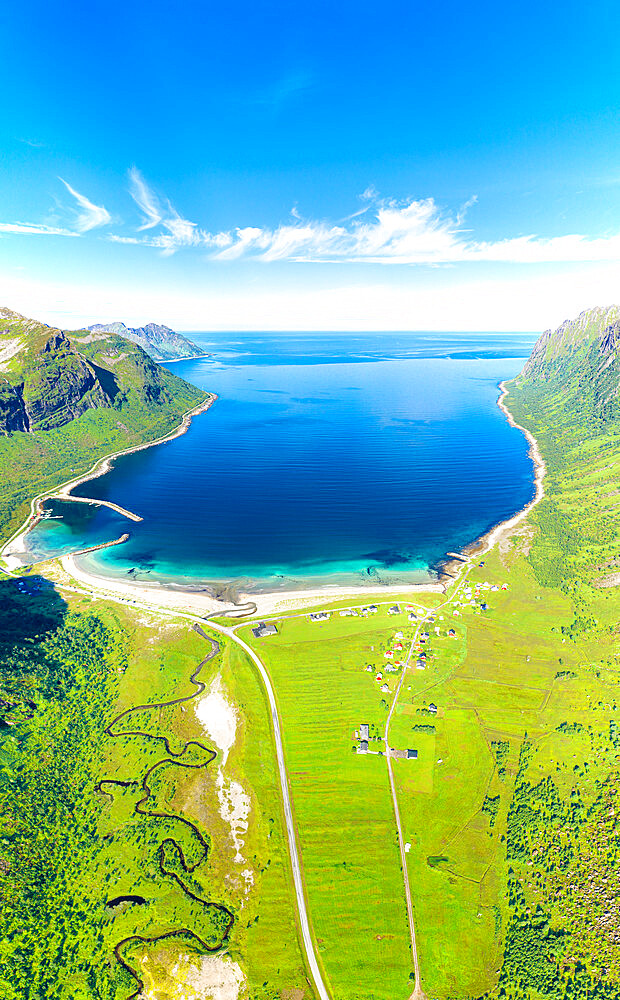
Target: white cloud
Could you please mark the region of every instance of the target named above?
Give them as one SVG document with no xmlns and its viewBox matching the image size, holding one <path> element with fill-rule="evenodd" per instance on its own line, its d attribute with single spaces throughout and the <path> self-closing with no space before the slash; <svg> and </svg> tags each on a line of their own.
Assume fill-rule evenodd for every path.
<svg viewBox="0 0 620 1000">
<path fill-rule="evenodd" d="M 594 238 L 578 234 L 550 237 L 528 235 L 492 241 L 478 241 L 462 226 L 466 212 L 477 199 L 471 198 L 455 216 L 442 212 L 432 198 L 399 202 L 379 198 L 370 188 L 362 197 L 372 203 L 363 210 L 349 217 L 340 225 L 297 219 L 294 223 L 281 225 L 274 230 L 245 226 L 225 234 L 218 234 L 218 240 L 225 236 L 229 244 L 224 251 L 214 254 L 220 261 L 249 257 L 263 261 L 286 260 L 300 262 L 342 262 L 413 265 L 441 265 L 474 262 L 533 263 L 590 262 L 620 260 L 620 233 Z"/>
<path fill-rule="evenodd" d="M 75 223 L 75 231 L 81 234 L 102 226 L 109 224 L 112 220 L 108 211 L 102 206 L 98 206 L 91 202 L 88 198 L 77 191 L 66 182 L 63 178 L 59 177 L 59 179 L 64 185 L 77 202 L 79 209 Z"/>
<path fill-rule="evenodd" d="M 181 215 L 171 203 L 154 192 L 134 166 L 129 172 L 130 192 L 143 217 L 132 233 L 107 233 L 106 238 L 115 243 L 141 245 L 157 249 L 166 257 L 180 250 L 197 250 L 218 261 L 254 260 L 263 262 L 330 263 L 436 266 L 467 264 L 558 264 L 620 261 L 620 233 L 595 236 L 576 233 L 549 236 L 534 234 L 501 237 L 494 240 L 480 240 L 465 222 L 466 213 L 477 201 L 475 195 L 455 212 L 444 211 L 433 198 L 397 200 L 381 198 L 371 186 L 361 194 L 362 209 L 337 221 L 304 219 L 295 206 L 288 220 L 272 228 L 241 224 L 227 230 L 211 232 Z M 71 229 L 46 224 L 14 222 L 0 223 L 0 233 L 28 235 L 82 235 L 112 222 L 106 207 L 96 205 L 63 180 L 64 185 L 78 204 L 77 219 Z"/>
</svg>

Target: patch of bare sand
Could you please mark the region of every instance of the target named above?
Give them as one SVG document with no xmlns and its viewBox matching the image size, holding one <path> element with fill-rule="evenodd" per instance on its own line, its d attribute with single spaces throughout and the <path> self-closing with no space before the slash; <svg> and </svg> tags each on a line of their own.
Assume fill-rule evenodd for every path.
<svg viewBox="0 0 620 1000">
<path fill-rule="evenodd" d="M 155 957 L 145 953 L 140 964 L 140 971 L 145 984 L 145 989 L 141 996 L 141 1000 L 236 1000 L 247 995 L 246 981 L 240 966 L 225 954 L 212 954 L 200 956 L 181 954 L 172 965 L 164 964 L 165 971 L 162 976 L 162 967 L 161 956 Z"/>
<path fill-rule="evenodd" d="M 242 852 L 251 806 L 250 797 L 240 783 L 226 774 L 225 770 L 229 754 L 235 742 L 238 718 L 236 710 L 224 691 L 221 675 L 217 674 L 213 679 L 207 693 L 195 702 L 195 713 L 203 728 L 223 754 L 218 766 L 216 785 L 220 815 L 229 828 L 235 852 L 234 858 L 235 864 L 242 864 L 246 862 Z M 249 868 L 240 873 L 245 881 L 247 891 L 253 883 L 253 873 Z"/>
</svg>

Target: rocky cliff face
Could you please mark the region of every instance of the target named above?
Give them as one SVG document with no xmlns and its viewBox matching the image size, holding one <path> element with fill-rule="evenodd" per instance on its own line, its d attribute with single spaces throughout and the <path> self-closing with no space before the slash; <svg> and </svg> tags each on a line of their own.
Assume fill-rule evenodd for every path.
<svg viewBox="0 0 620 1000">
<path fill-rule="evenodd" d="M 0 434 L 52 429 L 64 426 L 90 409 L 115 407 L 121 409 L 129 401 L 155 411 L 173 404 L 176 390 L 192 389 L 187 384 L 161 368 L 137 345 L 114 334 L 79 332 L 69 334 L 25 318 L 6 309 L 0 309 Z M 198 396 L 203 395 L 197 390 L 191 390 Z"/>
<path fill-rule="evenodd" d="M 69 340 L 63 332 L 53 334 L 44 344 L 42 350 L 33 357 L 28 370 L 24 372 L 21 394 L 28 430 L 45 429 L 62 426 L 79 416 L 88 409 L 100 406 L 109 407 L 114 397 L 105 391 L 92 364 L 73 349 Z"/>
<path fill-rule="evenodd" d="M 137 344 L 156 361 L 163 361 L 189 357 L 197 357 L 205 353 L 196 344 L 164 325 L 151 323 L 139 328 L 128 328 L 121 321 L 108 324 L 96 324 L 89 327 L 90 331 L 95 334 L 102 333 L 113 333 L 123 337 Z"/>
</svg>

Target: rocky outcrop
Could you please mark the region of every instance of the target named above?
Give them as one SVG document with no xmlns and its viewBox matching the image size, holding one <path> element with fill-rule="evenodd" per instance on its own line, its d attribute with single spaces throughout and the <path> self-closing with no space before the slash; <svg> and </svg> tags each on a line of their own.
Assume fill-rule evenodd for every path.
<svg viewBox="0 0 620 1000">
<path fill-rule="evenodd" d="M 23 384 L 15 386 L 11 385 L 7 380 L 3 379 L 0 383 L 0 433 L 9 433 L 15 431 L 30 431 L 29 419 L 23 401 Z"/>
</svg>

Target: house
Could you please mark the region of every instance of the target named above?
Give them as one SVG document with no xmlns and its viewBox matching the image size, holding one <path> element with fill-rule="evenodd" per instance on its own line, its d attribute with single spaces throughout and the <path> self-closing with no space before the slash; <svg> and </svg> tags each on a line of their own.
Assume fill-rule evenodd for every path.
<svg viewBox="0 0 620 1000">
<path fill-rule="evenodd" d="M 369 607 L 368 605 L 367 611 L 372 614 L 373 614 L 378 612 L 378 606 L 374 605 L 370 605 Z"/>
<path fill-rule="evenodd" d="M 499 587 L 496 585 L 494 585 L 490 587 L 492 593 L 493 592 L 497 592 L 499 591 Z"/>
<path fill-rule="evenodd" d="M 389 672 L 394 673 L 397 669 L 395 665 L 393 664 L 388 664 L 385 669 L 385 672 Z"/>
<path fill-rule="evenodd" d="M 357 616 L 357 612 L 353 609 L 344 609 L 339 612 L 340 617 L 351 616 Z"/>
<path fill-rule="evenodd" d="M 369 724 L 360 724 L 360 740 L 365 741 L 369 741 Z"/>
<path fill-rule="evenodd" d="M 366 669 L 367 672 L 373 672 L 374 669 L 372 664 L 368 664 L 365 669 Z"/>
<path fill-rule="evenodd" d="M 387 613 L 390 615 L 400 614 L 401 613 L 401 609 L 398 605 L 394 605 L 389 608 Z"/>
<path fill-rule="evenodd" d="M 422 632 L 421 635 L 421 640 L 426 640 L 430 638 L 430 634 L 427 632 Z"/>
<path fill-rule="evenodd" d="M 376 674 L 376 678 L 377 682 L 381 682 L 383 678 L 381 673 Z"/>
<path fill-rule="evenodd" d="M 428 711 L 432 714 L 435 715 L 438 711 L 437 707 L 434 703 L 430 703 L 428 707 Z"/>
<path fill-rule="evenodd" d="M 449 629 L 447 633 L 448 637 L 452 638 L 456 638 L 456 633 L 454 629 Z"/>
<path fill-rule="evenodd" d="M 488 603 L 482 602 L 480 606 L 481 610 L 484 612 L 488 611 L 489 609 Z"/>
<path fill-rule="evenodd" d="M 393 647 L 395 651 L 402 651 L 403 647 L 402 643 L 400 642 L 396 642 Z"/>
<path fill-rule="evenodd" d="M 362 754 L 364 754 L 368 753 L 368 740 L 361 740 L 358 752 Z"/>
<path fill-rule="evenodd" d="M 330 619 L 331 615 L 327 612 L 318 612 L 310 615 L 309 617 L 311 621 L 325 621 Z"/>
<path fill-rule="evenodd" d="M 408 615 L 408 620 L 413 622 L 417 620 L 417 617 L 415 613 L 413 612 Z"/>
<path fill-rule="evenodd" d="M 405 606 L 405 610 L 408 612 L 414 611 L 415 610 L 415 606 L 411 604 L 406 604 Z"/>
<path fill-rule="evenodd" d="M 389 686 L 386 684 L 388 683 L 383 683 L 380 689 L 383 693 L 389 693 Z"/>
<path fill-rule="evenodd" d="M 389 659 L 393 658 L 394 654 L 392 650 L 388 650 L 384 653 L 384 657 Z"/>
<path fill-rule="evenodd" d="M 407 749 L 407 759 L 417 759 L 418 755 L 418 753 L 417 749 Z"/>
<path fill-rule="evenodd" d="M 503 591 L 507 591 L 508 589 L 508 584 L 504 583 L 503 583 L 501 587 L 502 592 Z"/>
<path fill-rule="evenodd" d="M 419 659 L 418 660 L 416 665 L 416 669 L 420 670 L 424 670 L 426 666 L 425 660 Z"/>
<path fill-rule="evenodd" d="M 393 663 L 393 668 L 395 669 L 400 668 L 403 666 L 403 662 L 399 660 L 394 660 Z"/>
<path fill-rule="evenodd" d="M 397 631 L 394 636 L 395 640 L 402 640 L 403 638 L 404 637 L 402 632 L 401 631 Z"/>
<path fill-rule="evenodd" d="M 277 627 L 273 624 L 267 624 L 262 622 L 257 626 L 251 629 L 253 634 L 256 638 L 261 638 L 276 634 L 278 633 Z"/>
</svg>

